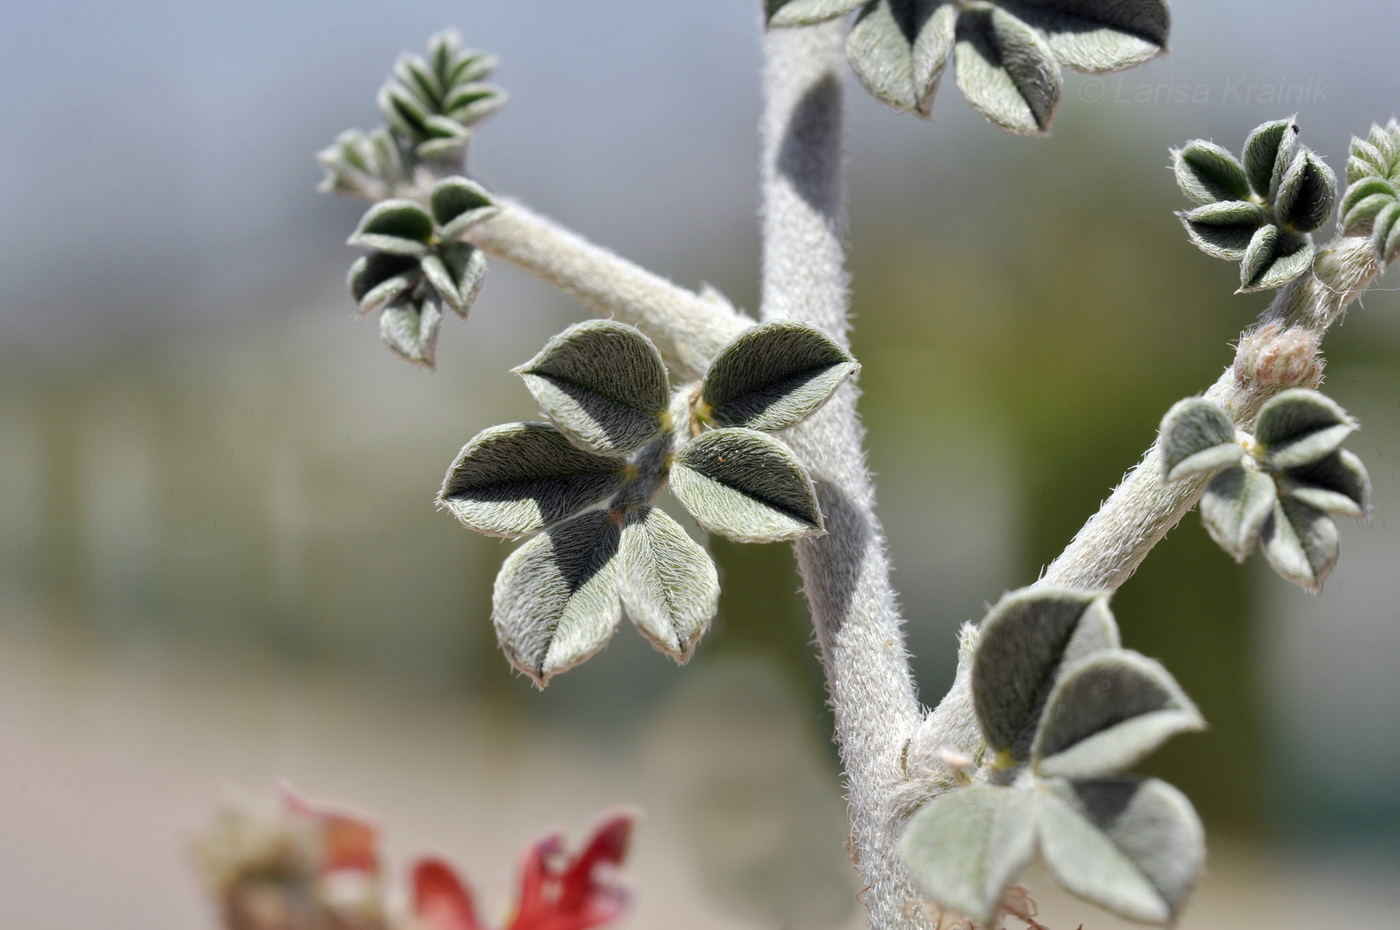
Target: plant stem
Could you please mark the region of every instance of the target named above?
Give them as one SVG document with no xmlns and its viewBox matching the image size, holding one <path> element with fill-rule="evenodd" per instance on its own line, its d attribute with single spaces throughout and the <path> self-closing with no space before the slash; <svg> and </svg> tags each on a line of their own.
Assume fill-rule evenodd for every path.
<svg viewBox="0 0 1400 930">
<path fill-rule="evenodd" d="M 865 889 L 861 896 L 869 911 L 870 926 L 879 930 L 916 926 L 909 909 L 916 897 L 898 855 L 899 825 L 891 801 L 904 776 L 901 754 L 919 719 L 882 529 L 874 514 L 874 487 L 864 460 L 863 432 L 855 407 L 857 391 L 848 384 L 823 408 L 784 436 L 814 477 L 826 521 L 826 536 L 797 542 L 796 553 L 830 693 L 848 792 L 852 849 Z M 812 27 L 770 30 L 763 39 L 765 52 L 762 183 L 763 243 L 762 319 L 794 319 L 818 326 L 840 341 L 847 343 L 847 278 L 844 266 L 844 187 L 842 177 L 842 95 L 840 81 L 845 23 L 841 20 Z"/>
<path fill-rule="evenodd" d="M 1314 387 L 1322 381 L 1322 366 L 1319 352 L 1322 336 L 1381 271 L 1367 237 L 1339 237 L 1320 252 L 1311 272 L 1280 290 L 1258 326 L 1242 334 L 1234 365 L 1203 395 L 1219 405 L 1239 428 L 1250 429 L 1261 406 L 1270 398 L 1289 387 Z M 1208 481 L 1203 478 L 1167 485 L 1163 482 L 1161 461 L 1156 443 L 1044 573 L 1038 584 L 1086 588 L 1118 588 L 1129 578 L 1150 551 L 1197 503 Z"/>
<path fill-rule="evenodd" d="M 715 294 L 703 296 L 683 288 L 628 261 L 516 203 L 500 199 L 501 213 L 468 231 L 467 240 L 487 254 L 510 263 L 582 302 L 601 316 L 610 317 L 638 327 L 656 343 L 672 372 L 683 381 L 700 377 L 717 351 L 753 321 Z"/>
</svg>

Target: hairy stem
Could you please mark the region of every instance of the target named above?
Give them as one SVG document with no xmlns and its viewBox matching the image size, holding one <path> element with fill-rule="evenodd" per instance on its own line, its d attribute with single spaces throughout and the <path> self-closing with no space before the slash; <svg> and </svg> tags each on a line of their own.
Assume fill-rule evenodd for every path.
<svg viewBox="0 0 1400 930">
<path fill-rule="evenodd" d="M 847 385 L 823 408 L 784 437 L 813 474 L 826 522 L 826 536 L 797 542 L 796 552 L 832 703 L 848 792 L 852 848 L 865 889 L 862 895 L 873 929 L 915 927 L 909 908 L 915 897 L 897 853 L 899 826 L 891 803 L 904 777 L 902 758 L 905 745 L 918 723 L 918 707 L 907 659 L 882 528 L 874 514 L 874 488 L 865 461 L 854 386 Z M 842 96 L 840 79 L 845 22 L 839 20 L 819 26 L 768 31 L 763 44 L 765 53 L 762 181 L 763 243 L 762 319 L 794 319 L 818 326 L 845 344 L 847 340 L 847 278 L 844 266 L 844 191 L 842 177 Z"/>
<path fill-rule="evenodd" d="M 1220 406 L 1237 426 L 1248 429 L 1265 401 L 1289 387 L 1315 387 L 1322 379 L 1322 366 L 1319 353 L 1322 336 L 1381 271 L 1367 237 L 1340 237 L 1320 252 L 1312 273 L 1294 281 L 1278 293 L 1258 326 L 1242 335 L 1234 364 L 1203 395 Z M 1154 545 L 1194 507 L 1206 486 L 1205 478 L 1164 485 L 1159 452 L 1155 444 L 1043 574 L 1040 584 L 1093 588 L 1117 588 L 1130 577 Z"/>
<path fill-rule="evenodd" d="M 601 316 L 610 317 L 638 327 L 656 343 L 671 370 L 682 380 L 700 377 L 717 351 L 754 321 L 734 309 L 717 294 L 700 295 L 680 287 L 584 239 L 520 205 L 500 199 L 501 213 L 468 231 L 467 240 L 487 254 L 510 263 L 580 301 Z"/>
</svg>

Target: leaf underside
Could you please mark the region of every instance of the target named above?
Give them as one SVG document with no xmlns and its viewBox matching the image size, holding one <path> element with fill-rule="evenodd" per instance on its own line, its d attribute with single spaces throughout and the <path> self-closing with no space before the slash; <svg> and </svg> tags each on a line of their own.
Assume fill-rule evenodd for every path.
<svg viewBox="0 0 1400 930">
<path fill-rule="evenodd" d="M 1060 96 L 1061 84 L 1059 65 L 1046 42 L 1024 23 L 998 7 L 978 6 L 963 11 L 957 18 L 954 59 L 956 81 L 971 105 L 998 126 L 1023 134 L 1043 134 L 1047 132 Z"/>
<path fill-rule="evenodd" d="M 693 540 L 675 520 L 657 508 L 645 506 L 629 511 L 623 525 L 619 565 L 622 606 L 640 631 L 659 649 L 680 662 L 685 662 L 716 612 L 720 590 L 715 565 L 702 547 Z"/>
</svg>

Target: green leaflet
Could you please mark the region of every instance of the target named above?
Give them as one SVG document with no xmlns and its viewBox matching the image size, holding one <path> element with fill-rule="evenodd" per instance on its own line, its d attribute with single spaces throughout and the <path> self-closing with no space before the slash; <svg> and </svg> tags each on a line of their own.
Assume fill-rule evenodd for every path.
<svg viewBox="0 0 1400 930">
<path fill-rule="evenodd" d="M 924 116 L 929 116 L 934 94 L 952 48 L 957 11 L 953 5 L 939 0 L 874 0 L 862 12 L 851 29 L 847 45 L 847 54 L 854 72 L 870 93 L 892 106 Z"/>
<path fill-rule="evenodd" d="M 352 265 L 347 281 L 349 291 L 363 314 L 380 309 L 391 300 L 415 285 L 423 277 L 419 258 L 382 252 L 372 252 L 362 256 Z"/>
<path fill-rule="evenodd" d="M 321 192 L 341 194 L 376 201 L 395 196 L 408 186 L 411 180 L 396 140 L 384 128 L 368 133 L 353 129 L 341 134 L 333 144 L 315 156 L 327 172 L 318 188 Z"/>
<path fill-rule="evenodd" d="M 414 201 L 403 199 L 391 199 L 376 204 L 369 209 L 348 241 L 351 245 L 399 255 L 420 256 L 426 253 L 435 230 L 432 218 L 424 208 Z"/>
<path fill-rule="evenodd" d="M 1314 593 L 1320 590 L 1323 582 L 1335 564 L 1339 551 L 1339 534 L 1335 522 L 1324 512 L 1295 497 L 1284 497 L 1274 503 L 1270 519 L 1260 532 L 1264 553 L 1271 566 L 1283 577 Z"/>
<path fill-rule="evenodd" d="M 1316 461 L 1290 469 L 1277 479 L 1280 494 L 1293 497 L 1312 507 L 1330 514 L 1347 516 L 1357 519 L 1365 518 L 1369 505 L 1370 485 L 1369 476 L 1358 457 L 1346 450 L 1340 449 Z"/>
<path fill-rule="evenodd" d="M 713 422 L 722 426 L 741 426 L 764 431 L 782 430 L 806 418 L 828 400 L 838 387 L 860 367 L 849 353 L 822 332 L 805 324 L 783 321 L 748 328 L 717 354 L 705 375 L 701 395 Z"/>
<path fill-rule="evenodd" d="M 1008 886 L 1029 862 L 1035 851 L 1034 795 L 1020 789 L 984 785 L 974 785 L 949 792 L 928 803 L 912 817 L 901 838 L 901 855 L 916 886 L 944 909 L 971 918 L 983 925 L 991 925 Z"/>
<path fill-rule="evenodd" d="M 1260 227 L 1255 233 L 1245 251 L 1241 264 L 1241 293 L 1280 287 L 1303 274 L 1311 267 L 1314 255 L 1312 243 L 1306 238 L 1281 231 L 1277 226 L 1270 224 Z"/>
<path fill-rule="evenodd" d="M 495 582 L 492 619 L 501 647 L 513 664 L 543 687 L 552 676 L 582 662 L 602 648 L 618 624 L 621 615 L 616 558 L 621 535 L 618 524 L 607 511 L 589 511 L 557 525 L 526 542 L 507 558 Z"/>
<path fill-rule="evenodd" d="M 865 4 L 868 0 L 765 0 L 765 12 L 769 27 L 801 26 L 813 24 L 845 15 Z"/>
<path fill-rule="evenodd" d="M 1203 829 L 1189 801 L 1176 789 L 1158 780 L 1116 779 L 1078 782 L 1051 780 L 1037 791 L 1037 825 L 1042 857 L 1048 870 L 1067 890 L 1133 920 L 1158 924 L 1172 923 L 1199 878 L 1205 853 Z"/>
<path fill-rule="evenodd" d="M 481 432 L 464 447 L 449 468 L 437 501 L 468 527 L 487 534 L 516 538 L 539 530 L 615 494 L 625 484 L 624 460 L 579 450 L 553 425 L 527 422 L 494 427 Z"/>
<path fill-rule="evenodd" d="M 1318 460 L 1336 450 L 1358 426 L 1338 404 L 1316 391 L 1296 388 L 1284 391 L 1269 400 L 1260 411 L 1256 422 L 1255 437 L 1264 448 L 1263 463 L 1271 469 L 1287 469 Z"/>
<path fill-rule="evenodd" d="M 516 369 L 543 410 L 570 439 L 583 448 L 605 455 L 619 455 L 634 451 L 661 433 L 669 396 L 666 370 L 656 347 L 634 327 L 608 320 L 594 320 L 574 325 L 551 339 L 537 356 Z"/>
<path fill-rule="evenodd" d="M 1306 233 L 1320 228 L 1330 216 L 1337 196 L 1337 179 L 1332 170 L 1313 153 L 1305 148 L 1295 156 L 1283 177 L 1274 200 L 1275 217 L 1281 226 L 1293 232 Z"/>
<path fill-rule="evenodd" d="M 440 246 L 421 260 L 422 271 L 442 300 L 460 316 L 465 317 L 476 298 L 482 285 L 486 268 L 485 254 L 466 242 L 450 242 Z"/>
<path fill-rule="evenodd" d="M 1172 153 L 1175 178 L 1182 193 L 1199 204 L 1205 205 L 1223 201 L 1247 201 L 1250 196 L 1250 184 L 1243 165 L 1229 151 L 1214 143 L 1197 140 Z"/>
<path fill-rule="evenodd" d="M 1129 0 L 1108 4 L 1082 0 L 1038 0 L 1038 2 L 1002 2 L 1002 6 L 1043 36 L 1060 64 L 1077 70 L 1095 73 L 1121 69 L 1142 63 L 1165 51 L 1170 22 L 1169 12 L 1164 0 Z"/>
<path fill-rule="evenodd" d="M 664 512 L 654 507 L 644 506 L 627 512 L 622 531 L 619 565 L 622 604 L 628 615 L 641 632 L 659 649 L 682 664 L 689 659 L 695 645 L 716 612 L 720 590 L 715 565 L 703 548 L 690 538 L 679 524 Z"/>
<path fill-rule="evenodd" d="M 1269 518 L 1276 496 L 1276 489 L 1272 478 L 1254 467 L 1229 469 L 1216 476 L 1207 486 L 1200 502 L 1201 516 L 1212 539 L 1240 563 L 1249 555 L 1264 524 Z"/>
<path fill-rule="evenodd" d="M 751 429 L 727 428 L 706 432 L 682 446 L 671 477 L 673 492 L 703 528 L 740 542 L 766 542 L 790 540 L 823 533 L 822 517 L 810 477 L 789 450 L 777 440 Z"/>
<path fill-rule="evenodd" d="M 407 360 L 433 367 L 435 345 L 442 318 L 441 306 L 432 298 L 417 300 L 410 294 L 404 293 L 395 298 L 382 310 L 379 321 L 381 337 L 392 350 Z"/>
<path fill-rule="evenodd" d="M 1243 259 L 1257 231 L 1266 227 L 1264 213 L 1258 205 L 1247 201 L 1223 201 L 1202 206 L 1178 214 L 1186 228 L 1194 245 L 1214 257 L 1230 260 Z"/>
<path fill-rule="evenodd" d="M 1210 472 L 1236 463 L 1246 454 L 1243 446 L 1236 440 L 1234 426 L 1217 405 L 1200 398 L 1189 398 L 1175 404 L 1167 413 L 1160 428 L 1160 441 L 1164 480 L 1169 483 L 1194 475 Z"/>
<path fill-rule="evenodd" d="M 1246 140 L 1242 160 L 1252 188 L 1259 197 L 1272 201 L 1284 174 L 1292 161 L 1298 145 L 1299 128 L 1291 117 L 1263 124 L 1252 131 Z"/>
<path fill-rule="evenodd" d="M 498 214 L 499 210 L 482 186 L 463 177 L 455 176 L 440 180 L 434 186 L 429 198 L 429 203 L 434 220 L 441 227 L 440 238 L 444 241 L 451 241 L 456 239 L 469 228 Z"/>
<path fill-rule="evenodd" d="M 1046 42 L 1025 23 L 996 6 L 988 4 L 972 4 L 957 17 L 954 64 L 957 83 L 972 106 L 997 125 L 1021 134 L 1043 134 L 1047 132 L 1060 96 L 1061 84 L 1058 62 Z"/>
<path fill-rule="evenodd" d="M 1119 647 L 1118 631 L 1103 594 L 1065 589 L 1025 589 L 1004 596 L 983 620 L 972 670 L 973 704 L 989 749 L 1006 756 L 1006 763 L 1022 764 L 1030 759 L 1031 745 L 1047 698 L 1060 671 L 1100 651 Z"/>
<path fill-rule="evenodd" d="M 1204 728 L 1204 720 L 1170 674 L 1159 663 L 1128 650 L 1115 649 L 1095 654 L 1064 673 L 1049 696 L 1032 751 L 1037 773 L 1042 776 L 1094 777 L 1126 771 L 1174 735 Z"/>
</svg>

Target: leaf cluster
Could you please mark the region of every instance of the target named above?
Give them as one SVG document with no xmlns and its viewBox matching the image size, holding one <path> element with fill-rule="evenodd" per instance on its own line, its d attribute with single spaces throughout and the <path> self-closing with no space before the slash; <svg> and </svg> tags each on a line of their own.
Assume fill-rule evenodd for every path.
<svg viewBox="0 0 1400 930">
<path fill-rule="evenodd" d="M 1274 396 L 1260 411 L 1253 436 L 1238 431 L 1218 406 L 1200 397 L 1177 402 L 1164 418 L 1160 432 L 1164 479 L 1169 482 L 1213 474 L 1200 501 L 1201 516 L 1212 538 L 1238 561 L 1243 561 L 1259 542 L 1270 565 L 1284 578 L 1316 593 L 1339 557 L 1339 536 L 1333 515 L 1343 515 L 1359 519 L 1366 516 L 1370 490 L 1369 476 L 1358 458 L 1340 446 L 1358 426 L 1335 402 L 1313 390 L 1291 389 Z"/>
<path fill-rule="evenodd" d="M 1204 728 L 1202 717 L 1168 672 L 1156 661 L 1120 647 L 1118 629 L 1102 592 L 1031 588 L 1005 595 L 982 622 L 971 671 L 973 705 L 989 758 L 977 783 L 949 791 L 928 803 L 911 818 L 901 841 L 901 853 L 917 886 L 941 908 L 989 925 L 997 913 L 1011 883 L 1038 851 L 1049 872 L 1067 889 L 1135 921 L 1170 923 L 1197 880 L 1204 860 L 1203 830 L 1189 800 L 1167 783 L 1122 774 L 1175 734 Z"/>
<path fill-rule="evenodd" d="M 1172 152 L 1174 172 L 1180 190 L 1200 206 L 1178 213 L 1194 245 L 1213 257 L 1240 262 L 1240 293 L 1280 287 L 1310 270 L 1316 252 L 1309 233 L 1321 227 L 1332 214 L 1338 183 L 1334 173 L 1314 152 L 1299 143 L 1299 128 L 1292 118 L 1262 124 L 1247 136 L 1241 159 L 1214 143 L 1198 140 Z"/>
<path fill-rule="evenodd" d="M 429 191 L 426 205 L 403 197 L 378 202 L 366 213 L 347 243 L 372 250 L 353 264 L 346 283 L 362 314 L 380 311 L 380 332 L 387 345 L 403 358 L 432 367 L 436 341 L 445 307 L 464 318 L 480 289 L 486 268 L 484 254 L 461 238 L 467 230 L 499 212 L 489 196 L 479 185 L 460 176 L 439 180 Z"/>
<path fill-rule="evenodd" d="M 804 324 L 777 322 L 747 329 L 717 354 L 701 382 L 670 389 L 668 375 L 656 346 L 634 327 L 600 319 L 578 324 L 552 339 L 537 356 L 517 369 L 549 422 L 517 423 L 485 430 L 468 442 L 449 469 L 437 500 L 463 524 L 482 533 L 513 538 L 531 537 L 505 561 L 495 585 L 493 623 L 509 661 L 540 684 L 589 657 L 605 644 L 625 612 L 657 648 L 684 663 L 716 612 L 718 576 L 709 555 L 653 501 L 667 485 L 701 528 L 743 542 L 789 541 L 825 531 L 812 479 L 786 446 L 767 433 L 787 428 L 813 414 L 858 367 L 851 355 L 828 337 Z"/>
<path fill-rule="evenodd" d="M 1165 50 L 1171 20 L 1165 0 L 1120 0 L 1114 3 L 1086 3 L 1081 0 L 959 0 L 768 0 L 769 26 L 796 26 L 821 22 L 860 10 L 849 35 L 846 54 L 857 77 L 873 95 L 894 107 L 928 117 L 940 78 L 951 59 L 958 86 L 974 108 L 1000 127 L 1023 134 L 1047 133 L 1061 94 L 1061 66 L 1092 73 L 1120 70 L 1151 59 Z"/>
<path fill-rule="evenodd" d="M 1400 121 L 1393 119 L 1385 126 L 1373 125 L 1366 139 L 1353 138 L 1347 165 L 1348 188 L 1343 196 L 1341 208 L 1343 233 L 1347 235 L 1369 235 L 1378 261 L 1385 265 L 1400 257 Z"/>
</svg>

